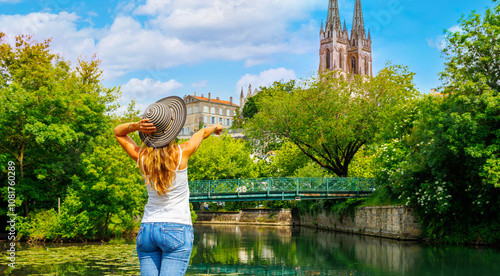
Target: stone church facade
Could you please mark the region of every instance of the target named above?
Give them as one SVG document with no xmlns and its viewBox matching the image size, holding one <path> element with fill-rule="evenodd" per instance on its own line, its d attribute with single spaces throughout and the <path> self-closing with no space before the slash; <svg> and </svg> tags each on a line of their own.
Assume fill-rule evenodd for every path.
<svg viewBox="0 0 500 276">
<path fill-rule="evenodd" d="M 371 36 L 369 30 L 367 36 L 365 31 L 362 11 L 361 0 L 356 0 L 351 33 L 350 36 L 347 30 L 345 20 L 342 28 L 341 24 L 338 5 L 338 0 L 329 0 L 329 4 L 327 20 L 325 25 L 321 24 L 320 37 L 320 46 L 319 55 L 320 59 L 318 72 L 320 74 L 328 70 L 339 70 L 344 76 L 348 73 L 360 75 L 373 76 L 372 71 L 372 63 Z"/>
</svg>

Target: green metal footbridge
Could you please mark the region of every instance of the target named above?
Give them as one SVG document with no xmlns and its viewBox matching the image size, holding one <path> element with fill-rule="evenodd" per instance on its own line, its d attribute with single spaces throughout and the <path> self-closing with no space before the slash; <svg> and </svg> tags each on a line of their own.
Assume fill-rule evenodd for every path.
<svg viewBox="0 0 500 276">
<path fill-rule="evenodd" d="M 229 201 L 277 200 L 295 200 L 349 198 L 364 197 L 372 193 L 375 189 L 373 178 L 358 178 L 336 177 L 312 178 L 290 177 L 282 177 L 280 178 L 236 179 L 202 180 L 189 181 L 190 191 L 190 202 Z"/>
</svg>

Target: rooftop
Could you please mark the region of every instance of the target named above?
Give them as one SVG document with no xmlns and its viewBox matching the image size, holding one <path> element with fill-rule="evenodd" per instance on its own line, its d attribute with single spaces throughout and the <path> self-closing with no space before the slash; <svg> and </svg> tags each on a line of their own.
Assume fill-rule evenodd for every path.
<svg viewBox="0 0 500 276">
<path fill-rule="evenodd" d="M 188 96 L 193 97 L 199 100 L 204 101 L 208 101 L 218 103 L 229 105 L 235 106 L 239 106 L 235 104 L 228 101 L 221 100 L 217 99 L 212 99 L 211 97 L 210 101 L 208 98 L 204 97 L 197 96 L 191 95 Z"/>
</svg>

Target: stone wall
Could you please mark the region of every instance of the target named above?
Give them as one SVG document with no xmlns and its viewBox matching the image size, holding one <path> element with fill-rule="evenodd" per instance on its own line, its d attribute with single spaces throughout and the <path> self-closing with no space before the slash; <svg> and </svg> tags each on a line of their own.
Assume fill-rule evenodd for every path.
<svg viewBox="0 0 500 276">
<path fill-rule="evenodd" d="M 358 207 L 354 216 L 346 215 L 341 216 L 324 212 L 316 215 L 306 214 L 301 216 L 301 225 L 323 229 L 361 234 L 405 240 L 414 240 L 418 239 L 421 232 L 419 224 L 415 217 L 413 209 L 405 206 L 379 206 L 375 207 Z"/>
<path fill-rule="evenodd" d="M 254 224 L 262 224 L 285 225 L 294 225 L 292 219 L 292 213 L 290 209 L 242 209 L 238 212 L 195 212 L 198 216 L 196 223 L 231 223 Z"/>
</svg>

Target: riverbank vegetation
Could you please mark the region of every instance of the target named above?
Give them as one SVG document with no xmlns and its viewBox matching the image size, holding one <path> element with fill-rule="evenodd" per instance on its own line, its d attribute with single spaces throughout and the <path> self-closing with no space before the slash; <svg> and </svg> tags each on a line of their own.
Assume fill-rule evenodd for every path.
<svg viewBox="0 0 500 276">
<path fill-rule="evenodd" d="M 418 94 L 413 83 L 413 74 L 404 66 L 390 64 L 369 81 L 358 76 L 339 77 L 338 71 L 306 81 L 278 82 L 268 87 L 261 87 L 261 92 L 249 100 L 237 122 L 247 133 L 249 140 L 237 140 L 225 135 L 208 138 L 190 162 L 189 175 L 191 180 L 270 177 L 376 177 L 377 189 L 370 198 L 341 201 L 310 201 L 236 202 L 210 205 L 212 210 L 235 210 L 252 207 L 283 208 L 297 207 L 303 212 L 319 212 L 350 213 L 357 207 L 390 204 L 404 204 L 414 206 L 422 225 L 423 238 L 436 242 L 463 243 L 500 243 L 500 124 L 500 47 L 497 41 L 500 36 L 500 5 L 494 0 L 495 6 L 483 15 L 472 14 L 462 18 L 458 32 L 447 32 L 444 53 L 446 59 L 445 70 L 441 73 L 442 85 L 436 95 Z M 131 233 L 137 228 L 147 199 L 146 189 L 136 165 L 115 141 L 112 130 L 118 124 L 138 119 L 139 112 L 132 101 L 125 114 L 115 115 L 120 89 L 103 87 L 98 59 L 81 60 L 74 66 L 50 52 L 50 40 L 37 42 L 27 35 L 18 37 L 14 46 L 6 42 L 0 32 L 0 166 L 2 183 L 7 183 L 7 161 L 14 161 L 16 165 L 15 205 L 17 238 L 35 241 L 99 240 Z M 8 214 L 9 189 L 3 184 L 0 214 Z M 132 140 L 140 141 L 136 133 L 131 133 Z"/>
</svg>

